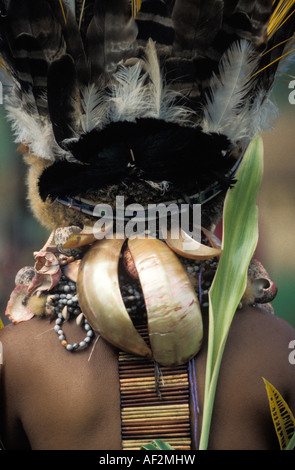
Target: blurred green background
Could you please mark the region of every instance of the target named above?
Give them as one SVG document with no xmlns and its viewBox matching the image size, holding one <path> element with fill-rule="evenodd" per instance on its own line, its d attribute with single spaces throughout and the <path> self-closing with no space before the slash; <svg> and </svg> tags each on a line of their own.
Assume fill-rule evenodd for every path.
<svg viewBox="0 0 295 470">
<path fill-rule="evenodd" d="M 261 261 L 278 286 L 278 295 L 274 302 L 276 314 L 284 318 L 290 323 L 295 326 L 295 218 L 295 139 L 294 131 L 295 105 L 290 104 L 288 98 L 290 91 L 288 87 L 291 78 L 281 75 L 277 80 L 273 93 L 273 98 L 279 107 L 280 114 L 275 124 L 274 129 L 264 134 L 265 152 L 265 161 L 264 176 L 259 198 L 260 239 L 257 251 L 257 256 Z M 31 214 L 26 196 L 26 166 L 17 150 L 17 146 L 13 142 L 10 127 L 5 118 L 4 108 L 0 104 L 0 310 L 3 321 L 7 323 L 4 314 L 7 302 L 14 285 L 14 279 L 17 272 L 22 266 L 34 264 L 33 252 L 41 248 L 49 235 L 48 231 L 42 228 Z"/>
</svg>

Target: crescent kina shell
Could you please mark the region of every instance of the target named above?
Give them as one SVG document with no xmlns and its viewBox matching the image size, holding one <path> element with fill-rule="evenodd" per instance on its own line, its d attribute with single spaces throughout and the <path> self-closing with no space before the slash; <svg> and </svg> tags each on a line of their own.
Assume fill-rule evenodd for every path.
<svg viewBox="0 0 295 470">
<path fill-rule="evenodd" d="M 171 231 L 168 231 L 167 234 L 166 242 L 169 247 L 178 254 L 185 258 L 199 260 L 205 260 L 213 258 L 221 255 L 222 251 L 221 249 L 216 247 L 212 247 L 202 244 L 190 237 L 187 233 L 180 229 L 178 238 L 173 238 Z"/>
<path fill-rule="evenodd" d="M 203 335 L 203 326 L 201 312 L 198 299 L 194 289 L 184 268 L 177 257 L 166 244 L 159 240 L 150 238 L 143 239 L 135 238 L 128 241 L 128 246 L 137 269 L 146 304 L 148 320 L 149 337 L 154 359 L 161 365 L 177 365 L 185 363 L 197 354 L 201 347 Z"/>
<path fill-rule="evenodd" d="M 71 233 L 66 241 L 63 245 L 63 249 L 70 249 L 83 247 L 93 243 L 100 239 L 105 238 L 108 233 L 113 227 L 113 222 L 111 221 L 103 229 L 101 228 L 98 230 L 95 229 L 95 225 L 94 227 L 85 226 L 83 230 L 77 233 Z"/>
<path fill-rule="evenodd" d="M 80 306 L 90 325 L 101 334 L 101 336 L 115 346 L 129 353 L 136 354 L 147 357 L 152 357 L 151 350 L 135 328 L 123 302 L 118 279 L 118 266 L 119 258 L 124 241 L 124 239 L 117 239 L 105 239 L 95 242 L 84 256 L 81 262 L 77 282 L 77 290 Z"/>
</svg>

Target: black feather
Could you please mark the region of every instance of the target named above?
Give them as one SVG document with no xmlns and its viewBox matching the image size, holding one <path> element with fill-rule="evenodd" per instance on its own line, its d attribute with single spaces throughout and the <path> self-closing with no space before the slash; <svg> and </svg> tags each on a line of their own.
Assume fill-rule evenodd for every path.
<svg viewBox="0 0 295 470">
<path fill-rule="evenodd" d="M 58 58 L 64 53 L 66 48 L 60 24 L 55 19 L 49 3 L 45 0 L 41 0 L 37 2 L 30 0 L 23 1 L 19 0 L 14 0 L 9 3 L 7 14 L 1 20 L 1 32 L 3 48 L 1 52 L 10 67 L 15 78 L 18 82 L 21 93 L 32 93 L 35 99 L 35 104 L 41 116 L 46 116 L 48 112 L 47 105 L 44 99 L 47 89 L 47 76 L 49 64 Z"/>
<path fill-rule="evenodd" d="M 50 2 L 51 7 L 56 19 L 59 23 L 62 29 L 62 33 L 66 44 L 66 52 L 73 58 L 75 65 L 78 81 L 83 85 L 87 85 L 90 78 L 89 63 L 85 51 L 82 32 L 76 20 L 76 18 L 69 9 L 66 9 L 66 22 L 59 2 L 55 0 Z M 87 2 L 87 12 L 91 2 Z"/>
<path fill-rule="evenodd" d="M 136 20 L 138 27 L 138 33 L 137 40 L 147 42 L 150 38 L 159 45 L 172 45 L 174 40 L 174 29 L 171 21 L 168 21 L 169 15 L 169 9 L 163 0 L 142 0 L 141 8 Z"/>
<path fill-rule="evenodd" d="M 254 95 L 257 89 L 264 89 L 266 94 L 272 88 L 276 73 L 281 62 L 280 60 L 279 60 L 286 50 L 291 49 L 285 41 L 291 38 L 292 50 L 294 46 L 294 41 L 292 38 L 295 32 L 294 17 L 295 19 L 295 6 L 294 4 L 288 13 L 288 17 L 268 41 L 266 49 L 260 60 L 258 69 L 262 71 L 256 76 L 256 87 L 253 87 L 253 93 Z M 276 8 L 277 2 L 274 5 Z"/>
<path fill-rule="evenodd" d="M 74 164 L 65 162 L 59 163 L 45 170 L 40 180 L 40 193 L 42 197 L 73 196 L 78 195 L 80 191 L 86 192 L 119 182 L 123 179 L 140 180 L 151 180 L 155 182 L 170 181 L 177 190 L 194 190 L 196 186 L 203 188 L 217 181 L 223 186 L 229 187 L 232 182 L 226 175 L 234 164 L 234 160 L 228 156 L 231 149 L 231 144 L 225 136 L 214 134 L 209 135 L 202 132 L 200 128 L 187 128 L 154 119 L 142 119 L 134 123 L 128 122 L 114 123 L 100 132 L 95 130 L 82 137 L 80 141 L 70 144 L 69 148 L 76 158 L 84 164 Z"/>
<path fill-rule="evenodd" d="M 270 39 L 267 34 L 267 26 L 270 17 L 279 0 L 142 0 L 142 9 L 135 19 L 130 17 L 130 0 L 122 0 L 77 0 L 75 15 L 64 5 L 66 22 L 58 0 L 0 0 L 0 52 L 17 84 L 13 92 L 20 109 L 26 117 L 32 116 L 48 129 L 52 126 L 57 143 L 67 152 L 67 157 L 74 156 L 80 163 L 56 162 L 44 172 L 40 179 L 40 193 L 42 197 L 73 196 L 123 181 L 150 180 L 155 182 L 170 181 L 174 187 L 185 192 L 206 187 L 216 181 L 225 189 L 233 182 L 228 175 L 235 159 L 231 155 L 232 144 L 225 135 L 204 133 L 196 124 L 200 124 L 210 91 L 214 93 L 213 79 L 220 79 L 220 58 L 235 42 L 246 39 L 251 45 L 257 59 L 257 70 L 264 69 L 252 79 L 249 95 L 240 105 L 241 111 L 255 100 L 261 90 L 267 95 L 272 85 L 279 61 L 268 65 L 282 56 L 286 46 L 286 40 L 295 33 L 294 5 L 289 12 L 289 18 Z M 117 116 L 109 106 L 105 121 L 101 119 L 113 85 L 113 74 L 120 63 L 130 66 L 145 58 L 145 45 L 150 38 L 156 41 L 156 48 L 163 77 L 162 85 L 179 93 L 173 104 L 182 104 L 196 112 L 193 116 L 195 127 L 186 127 L 185 122 L 173 123 L 157 119 L 142 119 L 132 116 L 132 122 L 126 122 L 123 115 L 120 122 L 112 122 Z M 91 133 L 83 134 L 80 126 L 82 112 L 96 120 Z M 50 158 L 61 157 L 51 134 L 45 144 L 54 144 Z M 81 95 L 88 98 L 87 106 L 80 107 Z M 146 86 L 151 83 L 147 73 Z M 159 70 L 153 61 L 154 71 Z M 109 124 L 102 129 L 104 121 Z"/>
<path fill-rule="evenodd" d="M 92 82 L 103 83 L 117 67 L 118 62 L 127 58 L 132 54 L 132 46 L 135 42 L 137 34 L 137 29 L 134 21 L 130 16 L 130 7 L 127 0 L 96 0 L 94 5 L 93 16 L 88 28 L 85 42 L 87 54 L 91 67 L 91 78 Z"/>
<path fill-rule="evenodd" d="M 94 5 L 96 1 L 97 0 L 88 0 L 83 4 L 83 0 L 76 0 L 75 2 L 76 18 L 76 22 L 79 27 L 79 28 L 83 41 L 85 40 L 88 28 L 94 14 Z M 83 10 L 82 12 L 82 8 L 83 6 Z"/>
<path fill-rule="evenodd" d="M 57 197 L 73 196 L 90 192 L 98 188 L 102 188 L 112 183 L 119 183 L 124 177 L 125 169 L 117 167 L 114 175 L 114 168 L 111 166 L 113 162 L 104 161 L 105 165 L 101 168 L 90 165 L 84 165 L 60 161 L 61 162 L 56 162 L 42 173 L 39 182 L 39 192 L 42 199 L 45 200 L 49 195 L 53 200 Z"/>
<path fill-rule="evenodd" d="M 81 130 L 77 127 L 77 123 L 79 116 L 77 109 L 79 101 L 79 92 L 74 61 L 69 55 L 65 55 L 58 60 L 52 63 L 48 72 L 48 83 L 47 87 L 48 95 L 48 107 L 55 137 L 58 144 L 61 144 L 64 139 L 75 137 L 75 131 Z"/>
</svg>

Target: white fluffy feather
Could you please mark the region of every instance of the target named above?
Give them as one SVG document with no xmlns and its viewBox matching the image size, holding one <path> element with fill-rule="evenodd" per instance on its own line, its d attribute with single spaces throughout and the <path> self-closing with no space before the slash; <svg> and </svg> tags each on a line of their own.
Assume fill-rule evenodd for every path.
<svg viewBox="0 0 295 470">
<path fill-rule="evenodd" d="M 239 115 L 238 126 L 245 127 L 241 115 L 245 103 L 243 101 L 251 86 L 251 82 L 250 78 L 255 69 L 256 62 L 253 58 L 253 53 L 251 45 L 247 41 L 235 42 L 232 47 L 226 52 L 221 59 L 219 70 L 220 76 L 214 76 L 211 80 L 211 96 L 207 96 L 207 103 L 204 109 L 204 115 L 203 128 L 205 132 L 213 132 L 222 133 L 229 136 L 233 134 L 232 127 L 237 125 L 237 116 Z M 236 128 L 237 134 L 241 133 Z"/>
<path fill-rule="evenodd" d="M 255 134 L 263 132 L 272 129 L 272 123 L 278 118 L 278 108 L 269 97 L 265 95 L 265 93 L 262 89 L 257 95 L 253 103 L 248 103 L 241 111 L 237 117 L 227 129 L 226 134 L 233 142 L 243 141 L 241 140 L 250 141 Z"/>
<path fill-rule="evenodd" d="M 149 105 L 146 100 L 146 91 L 145 84 L 146 74 L 142 74 L 142 65 L 140 60 L 136 64 L 130 67 L 121 66 L 117 72 L 113 75 L 114 83 L 111 90 L 111 95 L 109 98 L 109 116 L 112 121 L 119 121 L 121 120 L 134 121 L 136 117 L 143 115 L 148 111 Z"/>
<path fill-rule="evenodd" d="M 99 89 L 96 85 L 92 84 L 80 90 L 81 100 L 76 100 L 72 103 L 76 108 L 77 124 L 72 140 L 76 141 L 79 137 L 77 132 L 87 133 L 96 128 L 102 129 L 111 122 L 124 121 L 134 122 L 138 118 L 153 118 L 162 119 L 168 122 L 188 123 L 193 124 L 194 118 L 194 112 L 186 107 L 175 105 L 175 98 L 179 95 L 166 86 L 161 72 L 155 44 L 151 39 L 147 47 L 145 60 L 138 59 L 136 63 L 129 67 L 122 65 L 112 77 L 109 87 L 110 91 Z M 49 117 L 45 119 L 40 117 L 36 107 L 35 99 L 32 94 L 21 94 L 12 92 L 6 103 L 6 109 L 8 113 L 8 117 L 12 124 L 12 129 L 15 135 L 15 142 L 26 143 L 29 147 L 31 152 L 45 159 L 53 161 L 63 158 L 73 160 L 72 156 L 57 145 Z M 46 96 L 44 96 L 44 103 L 46 106 Z"/>
<path fill-rule="evenodd" d="M 47 119 L 41 119 L 34 105 L 34 98 L 29 94 L 27 95 L 23 94 L 21 100 L 18 96 L 18 93 L 12 93 L 10 97 L 6 99 L 6 105 L 7 117 L 11 123 L 11 127 L 14 134 L 16 143 L 24 143 L 28 145 L 31 152 L 44 159 L 53 161 L 60 157 L 65 156 L 65 152 L 57 145 L 54 135 L 51 122 Z"/>
<path fill-rule="evenodd" d="M 181 124 L 188 123 L 192 124 L 196 114 L 190 109 L 184 106 L 176 105 L 174 100 L 181 95 L 165 85 L 165 83 L 161 71 L 155 43 L 150 39 L 148 42 L 146 49 L 146 65 L 150 80 L 148 89 L 147 98 L 150 104 L 149 117 L 153 117 L 164 120 L 168 122 L 177 122 Z"/>
<path fill-rule="evenodd" d="M 166 120 L 168 122 L 188 123 L 193 121 L 195 114 L 192 110 L 182 106 L 175 105 L 175 99 L 179 94 L 165 85 L 161 72 L 155 44 L 152 40 L 149 40 L 146 52 L 146 59 L 144 62 L 140 60 L 134 65 L 130 67 L 121 66 L 119 70 L 113 76 L 114 83 L 112 89 L 111 97 L 109 99 L 110 105 L 109 119 L 112 121 L 117 121 L 124 120 L 131 121 L 142 118 L 154 118 Z"/>
<path fill-rule="evenodd" d="M 81 93 L 81 98 L 82 112 L 81 121 L 83 132 L 89 132 L 95 128 L 95 127 L 99 126 L 103 118 L 103 116 L 106 110 L 106 106 L 105 99 L 101 91 L 99 91 L 95 85 L 91 83 L 91 85 L 84 88 Z"/>
<path fill-rule="evenodd" d="M 159 117 L 161 112 L 161 108 L 163 93 L 163 82 L 161 74 L 159 62 L 155 45 L 153 41 L 149 40 L 147 45 L 146 52 L 146 60 L 147 68 L 150 80 L 149 88 L 151 104 L 154 106 L 155 117 Z"/>
<path fill-rule="evenodd" d="M 265 91 L 261 90 L 257 95 L 256 99 L 248 113 L 248 117 L 249 123 L 248 122 L 250 138 L 256 133 L 261 133 L 272 129 L 274 122 L 278 117 L 278 106 L 274 103 L 270 97 L 265 95 Z"/>
</svg>

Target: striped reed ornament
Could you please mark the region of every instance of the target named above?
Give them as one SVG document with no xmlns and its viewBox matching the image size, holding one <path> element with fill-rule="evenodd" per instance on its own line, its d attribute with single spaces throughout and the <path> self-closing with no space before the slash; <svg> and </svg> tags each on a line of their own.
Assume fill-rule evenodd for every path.
<svg viewBox="0 0 295 470">
<path fill-rule="evenodd" d="M 188 364 L 175 367 L 163 367 L 159 369 L 153 361 L 120 351 L 119 356 L 119 372 L 121 403 L 121 414 L 122 446 L 123 450 L 140 450 L 142 446 L 147 444 L 155 439 L 159 439 L 169 444 L 176 450 L 191 450 L 190 400 L 190 391 L 188 369 Z M 148 338 L 146 326 L 136 328 L 147 342 Z"/>
</svg>

